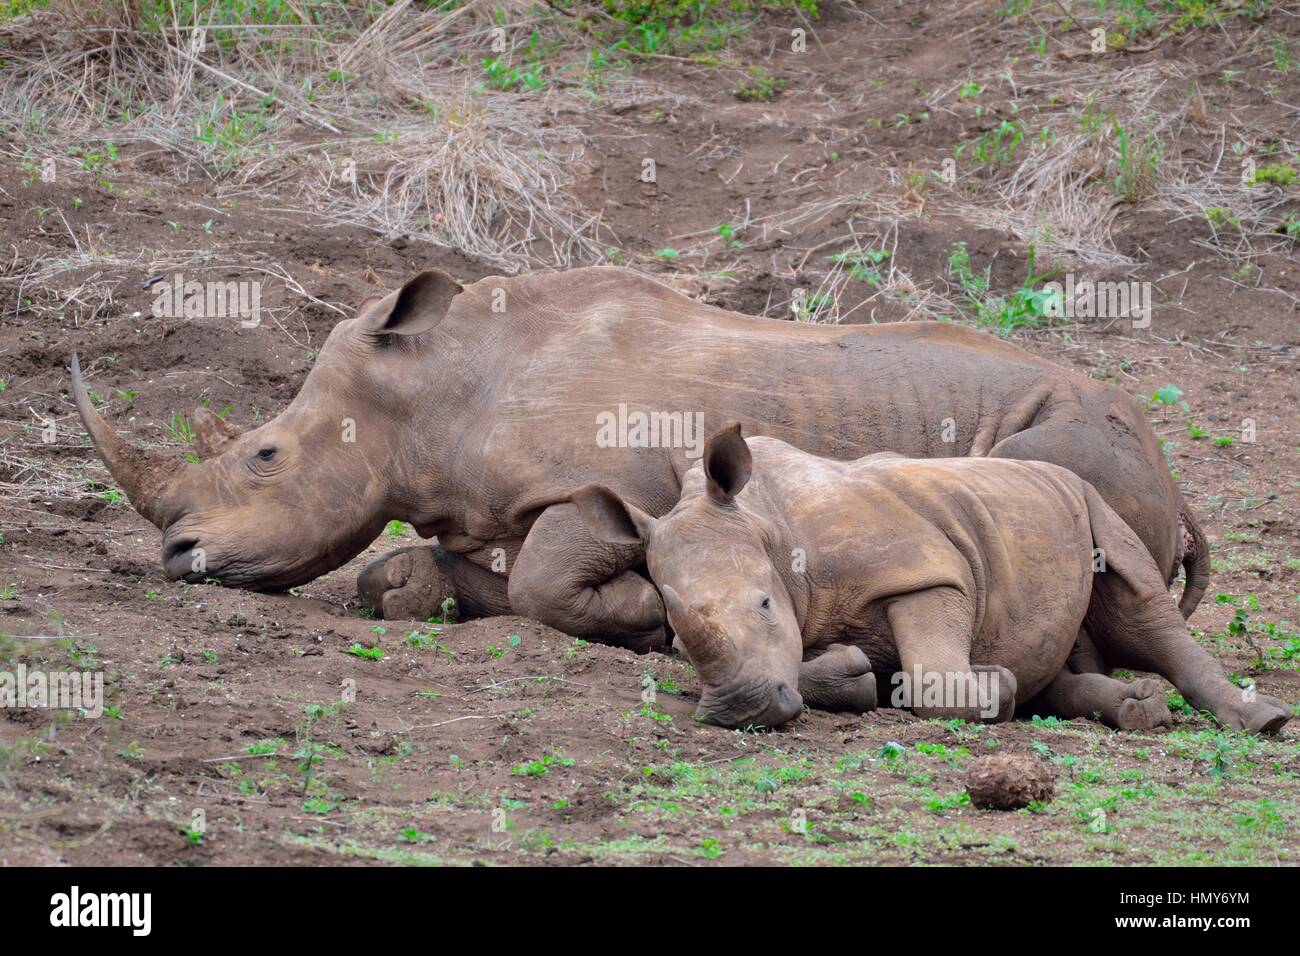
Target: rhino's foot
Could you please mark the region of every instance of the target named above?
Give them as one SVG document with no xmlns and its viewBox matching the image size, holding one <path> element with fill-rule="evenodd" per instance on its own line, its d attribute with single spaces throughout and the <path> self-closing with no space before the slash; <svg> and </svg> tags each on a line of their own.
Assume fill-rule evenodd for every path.
<svg viewBox="0 0 1300 956">
<path fill-rule="evenodd" d="M 1292 708 L 1281 700 L 1262 695 L 1256 695 L 1253 700 L 1247 701 L 1242 690 L 1241 699 L 1219 705 L 1212 710 L 1219 723 L 1228 728 L 1259 734 L 1277 734 L 1292 717 Z"/>
<path fill-rule="evenodd" d="M 1125 682 L 1096 672 L 1077 673 L 1067 667 L 1028 705 L 1027 712 L 1038 713 L 1045 711 L 1063 719 L 1098 718 L 1106 725 L 1127 731 L 1148 730 L 1170 724 L 1172 719 L 1165 700 L 1163 685 L 1160 681 L 1148 678 Z"/>
<path fill-rule="evenodd" d="M 876 680 L 868 657 L 859 647 L 835 644 L 831 646 L 820 656 L 801 665 L 798 690 L 805 704 L 814 709 L 845 711 L 861 713 L 877 708 L 877 695 Z"/>
<path fill-rule="evenodd" d="M 358 576 L 357 589 L 361 600 L 383 618 L 391 620 L 425 620 L 435 615 L 442 616 L 443 603 L 449 598 L 455 600 L 454 583 L 440 566 L 430 546 L 418 546 L 394 551 L 369 562 Z M 449 609 L 454 615 L 454 604 Z"/>
<path fill-rule="evenodd" d="M 1009 721 L 1015 716 L 1018 683 L 1013 673 L 1006 668 L 999 665 L 972 665 L 971 670 L 977 677 L 976 685 L 983 698 L 985 686 L 988 688 L 988 700 L 981 699 L 979 706 L 979 717 L 986 722 L 994 723 Z M 996 707 L 996 714 L 990 714 L 993 707 Z M 988 674 L 986 678 L 980 678 L 980 674 Z"/>
<path fill-rule="evenodd" d="M 1171 724 L 1172 719 L 1161 682 L 1148 678 L 1128 682 L 1124 687 L 1124 697 L 1119 703 L 1115 713 L 1114 723 L 1119 729 L 1128 731 L 1147 730 Z"/>
</svg>

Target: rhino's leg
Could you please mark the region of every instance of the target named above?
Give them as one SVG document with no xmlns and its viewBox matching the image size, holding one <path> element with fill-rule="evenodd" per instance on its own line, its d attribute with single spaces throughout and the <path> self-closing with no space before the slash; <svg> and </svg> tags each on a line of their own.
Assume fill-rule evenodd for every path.
<svg viewBox="0 0 1300 956">
<path fill-rule="evenodd" d="M 389 620 L 424 620 L 439 613 L 446 598 L 455 600 L 455 613 L 460 619 L 511 613 L 505 577 L 478 566 L 461 555 L 448 552 L 436 545 L 422 545 L 396 550 L 370 561 L 358 576 L 357 589 L 362 601 Z"/>
<path fill-rule="evenodd" d="M 511 571 L 508 587 L 509 599 L 515 613 L 529 616 L 566 633 L 598 642 L 628 648 L 641 653 L 666 649 L 665 611 L 656 588 L 645 578 L 631 570 L 645 559 L 642 545 L 609 544 L 595 539 L 571 502 L 549 506 L 532 525 Z"/>
<path fill-rule="evenodd" d="M 1139 436 L 1118 424 L 1106 430 L 1075 414 L 1065 413 L 1043 419 L 1023 430 L 1002 437 L 988 450 L 987 456 L 1049 462 L 1068 469 L 1092 485 L 1140 539 L 1160 569 L 1165 583 L 1172 581 L 1179 569 L 1178 540 L 1181 534 L 1181 497 L 1171 483 L 1158 449 L 1147 449 Z"/>
<path fill-rule="evenodd" d="M 1049 713 L 1065 719 L 1098 715 L 1105 724 L 1124 730 L 1143 730 L 1171 724 L 1171 717 L 1161 682 L 1153 679 L 1141 679 L 1127 682 L 1096 673 L 1076 673 L 1065 668 L 1043 691 L 1020 710 L 1027 713 Z"/>
<path fill-rule="evenodd" d="M 926 718 L 959 718 L 970 721 L 1003 721 L 1011 719 L 1015 711 L 1016 679 L 1008 669 L 995 665 L 972 665 L 969 659 L 975 615 L 966 595 L 951 587 L 935 587 L 898 597 L 889 605 L 887 616 L 899 654 L 902 671 L 913 684 L 911 688 L 913 713 Z M 933 703 L 926 693 L 927 685 L 940 687 L 939 703 Z M 916 686 L 915 677 L 920 674 L 921 686 Z"/>
<path fill-rule="evenodd" d="M 868 657 L 860 648 L 849 645 L 834 644 L 829 646 L 820 656 L 803 662 L 800 668 L 798 690 L 805 704 L 814 709 L 850 711 L 860 713 L 874 710 L 877 705 L 876 680 Z"/>
<path fill-rule="evenodd" d="M 1094 543 L 1105 554 L 1106 570 L 1093 575 L 1093 590 L 1085 622 L 1089 632 L 1105 659 L 1113 665 L 1157 673 L 1169 680 L 1193 707 L 1211 712 L 1226 727 L 1260 733 L 1276 733 L 1291 718 L 1291 708 L 1283 702 L 1240 688 L 1228 680 L 1218 662 L 1194 640 L 1171 597 L 1165 592 L 1162 574 L 1137 536 L 1092 488 L 1086 491 Z"/>
</svg>

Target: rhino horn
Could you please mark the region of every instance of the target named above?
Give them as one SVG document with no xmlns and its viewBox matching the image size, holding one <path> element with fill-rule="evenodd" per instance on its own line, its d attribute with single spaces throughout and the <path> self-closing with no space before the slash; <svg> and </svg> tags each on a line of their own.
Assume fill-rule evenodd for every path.
<svg viewBox="0 0 1300 956">
<path fill-rule="evenodd" d="M 166 516 L 162 504 L 166 492 L 189 466 L 171 456 L 146 447 L 129 443 L 108 425 L 94 408 L 82 380 L 78 357 L 74 354 L 71 360 L 72 388 L 79 415 L 99 455 L 117 483 L 126 493 L 133 508 L 142 516 L 161 529 L 165 527 Z"/>
<path fill-rule="evenodd" d="M 207 407 L 200 407 L 194 411 L 194 422 L 195 444 L 201 457 L 208 458 L 220 453 L 225 447 L 240 436 L 241 432 Z"/>
</svg>

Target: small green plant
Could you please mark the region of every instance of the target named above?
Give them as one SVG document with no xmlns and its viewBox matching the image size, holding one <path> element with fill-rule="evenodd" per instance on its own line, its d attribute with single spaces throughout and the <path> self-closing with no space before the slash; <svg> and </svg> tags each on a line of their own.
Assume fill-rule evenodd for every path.
<svg viewBox="0 0 1300 956">
<path fill-rule="evenodd" d="M 871 285 L 878 285 L 883 279 L 878 267 L 890 258 L 890 252 L 882 249 L 877 250 L 855 250 L 836 253 L 829 257 L 831 261 L 845 265 L 849 276 L 854 279 L 866 282 Z"/>
<path fill-rule="evenodd" d="M 425 623 L 435 625 L 444 626 L 453 622 L 452 620 L 456 607 L 456 600 L 452 597 L 445 597 L 441 602 L 439 606 L 439 614 L 428 618 Z"/>
<path fill-rule="evenodd" d="M 907 748 L 898 742 L 890 741 L 884 744 L 880 751 L 880 756 L 887 761 L 897 761 L 906 755 Z"/>
<path fill-rule="evenodd" d="M 492 87 L 502 91 L 511 91 L 520 89 L 537 90 L 545 86 L 546 82 L 543 72 L 543 63 L 535 63 L 525 69 L 507 65 L 498 58 L 487 58 L 482 64 Z"/>
<path fill-rule="evenodd" d="M 512 770 L 513 774 L 519 776 L 540 777 L 546 775 L 554 766 L 565 767 L 573 766 L 575 762 L 573 758 L 566 757 L 560 751 L 554 751 L 545 754 L 541 757 L 532 761 L 515 765 Z"/>
<path fill-rule="evenodd" d="M 743 76 L 739 81 L 735 90 L 735 95 L 739 100 L 750 101 L 771 102 L 784 85 L 784 80 L 772 76 L 760 67 L 755 65 L 750 67 L 748 76 Z"/>
<path fill-rule="evenodd" d="M 135 761 L 143 760 L 144 755 L 144 749 L 138 740 L 133 740 L 118 750 L 119 756 Z"/>
<path fill-rule="evenodd" d="M 354 642 L 347 648 L 346 653 L 363 659 L 372 660 L 382 660 L 384 656 L 383 650 L 378 647 L 366 647 L 358 642 Z"/>
<path fill-rule="evenodd" d="M 1206 209 L 1205 214 L 1207 221 L 1217 230 L 1229 226 L 1239 229 L 1241 225 L 1240 218 L 1232 213 L 1229 208 L 1218 206 L 1213 206 Z"/>
<path fill-rule="evenodd" d="M 165 432 L 175 441 L 185 444 L 192 444 L 196 434 L 193 427 L 186 417 L 178 412 L 172 411 L 168 420 L 164 425 Z"/>
<path fill-rule="evenodd" d="M 724 246 L 731 248 L 737 248 L 741 247 L 741 243 L 736 237 L 736 231 L 735 227 L 728 224 L 723 224 L 715 227 L 714 231 L 721 239 Z"/>
<path fill-rule="evenodd" d="M 726 853 L 720 841 L 714 838 L 705 838 L 700 841 L 699 846 L 695 852 L 699 855 L 707 859 L 719 859 Z"/>
<path fill-rule="evenodd" d="M 959 160 L 967 147 L 971 145 L 974 156 L 979 163 L 988 167 L 994 167 L 1009 164 L 1014 158 L 1019 146 L 1023 140 L 1025 130 L 1024 123 L 1018 120 L 1003 119 L 996 128 L 984 134 L 972 142 L 959 144 L 954 150 L 954 156 Z"/>
<path fill-rule="evenodd" d="M 986 267 L 981 273 L 974 270 L 965 242 L 959 241 L 954 246 L 949 258 L 949 274 L 956 280 L 962 291 L 958 298 L 965 307 L 966 317 L 981 326 L 990 327 L 1003 334 L 1025 327 L 1040 327 L 1051 323 L 1053 305 L 1058 304 L 1056 292 L 1034 287 L 1050 278 L 1053 272 L 1036 274 L 1034 246 L 1030 245 L 1026 276 L 1020 287 L 1005 297 L 991 293 L 991 267 Z"/>
<path fill-rule="evenodd" d="M 1185 412 L 1190 411 L 1190 406 L 1184 399 L 1184 391 L 1175 384 L 1167 384 L 1154 391 L 1149 401 L 1150 407 L 1166 409 L 1177 408 Z"/>
<path fill-rule="evenodd" d="M 499 648 L 491 644 L 485 646 L 485 651 L 491 656 L 495 658 L 499 658 L 503 657 L 521 644 L 522 638 L 517 634 L 511 634 L 508 639 L 508 646 L 504 648 Z"/>
<path fill-rule="evenodd" d="M 1154 192 L 1158 177 L 1158 165 L 1163 151 L 1152 133 L 1140 144 L 1135 144 L 1130 133 L 1117 120 L 1112 118 L 1112 127 L 1116 142 L 1115 153 L 1111 160 L 1111 165 L 1115 170 L 1111 182 L 1112 190 L 1121 202 L 1134 203 L 1146 198 Z"/>
<path fill-rule="evenodd" d="M 1291 165 L 1284 163 L 1275 163 L 1257 167 L 1250 181 L 1250 185 L 1272 184 L 1285 188 L 1295 183 L 1298 177 L 1297 170 Z"/>
</svg>

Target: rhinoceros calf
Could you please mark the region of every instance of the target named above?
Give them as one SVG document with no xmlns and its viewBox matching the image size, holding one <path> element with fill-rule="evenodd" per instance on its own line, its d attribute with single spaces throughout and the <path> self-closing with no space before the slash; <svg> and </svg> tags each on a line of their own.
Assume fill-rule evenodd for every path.
<svg viewBox="0 0 1300 956">
<path fill-rule="evenodd" d="M 839 327 L 753 318 L 698 303 L 623 269 L 599 267 L 541 276 L 486 278 L 464 288 L 442 272 L 424 272 L 388 296 L 369 301 L 332 331 L 297 397 L 279 416 L 242 434 L 205 409 L 195 419 L 200 462 L 130 445 L 95 410 L 73 362 L 73 391 L 81 418 L 107 466 L 139 512 L 162 530 L 162 562 L 169 577 L 263 590 L 291 588 L 337 568 L 362 551 L 392 518 L 408 522 L 439 546 L 396 552 L 371 565 L 358 580 L 360 594 L 387 617 L 426 618 L 451 591 L 465 616 L 518 612 L 577 636 L 643 650 L 665 644 L 661 597 L 639 571 L 645 559 L 639 546 L 613 546 L 593 540 L 565 497 L 582 483 L 601 480 L 653 515 L 670 509 L 706 435 L 730 419 L 816 454 L 849 460 L 887 448 L 917 457 L 982 456 L 1053 461 L 1087 478 L 1137 532 L 1169 581 L 1185 566 L 1184 614 L 1196 607 L 1208 581 L 1209 551 L 1185 506 L 1142 411 L 1121 389 L 1070 372 L 995 337 L 953 324 L 910 323 Z M 672 425 L 658 440 L 622 423 L 649 415 Z"/>
<path fill-rule="evenodd" d="M 1008 719 L 1022 703 L 1072 718 L 1099 712 L 1106 723 L 1126 729 L 1153 727 L 1170 718 L 1159 681 L 1123 682 L 1098 673 L 1076 674 L 1066 665 L 1082 625 L 1111 664 L 1166 676 L 1194 707 L 1210 711 L 1227 727 L 1273 733 L 1290 718 L 1289 706 L 1235 687 L 1191 636 L 1164 586 L 1163 576 L 1139 538 L 1090 485 L 1065 469 L 1048 463 L 980 458 L 915 460 L 883 452 L 845 463 L 818 457 L 771 438 L 744 439 L 737 423 L 711 435 L 702 460 L 686 475 L 680 500 L 666 516 L 656 520 L 600 484 L 587 484 L 570 495 L 580 515 L 600 541 L 644 544 L 651 576 L 664 597 L 668 617 L 704 685 L 697 716 L 725 726 L 781 725 L 808 705 L 866 710 L 876 705 L 876 678 L 890 679 L 893 701 L 923 716 Z"/>
</svg>

